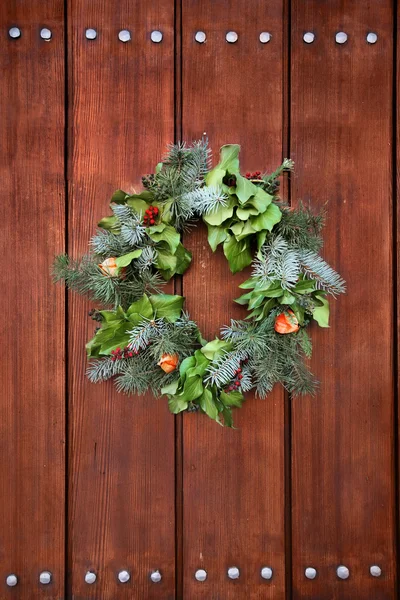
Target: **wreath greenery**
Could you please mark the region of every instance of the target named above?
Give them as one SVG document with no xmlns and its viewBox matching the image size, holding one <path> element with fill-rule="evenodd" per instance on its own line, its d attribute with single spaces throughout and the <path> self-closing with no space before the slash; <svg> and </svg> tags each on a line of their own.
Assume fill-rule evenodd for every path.
<svg viewBox="0 0 400 600">
<path fill-rule="evenodd" d="M 56 257 L 53 268 L 54 279 L 64 281 L 69 288 L 90 297 L 104 306 L 104 310 L 92 309 L 89 314 L 97 323 L 94 337 L 86 345 L 89 360 L 88 375 L 91 382 L 101 382 L 113 378 L 119 392 L 141 394 L 149 389 L 157 395 L 166 393 L 171 413 L 200 410 L 219 423 L 232 427 L 232 408 L 241 406 L 244 400 L 243 393 L 255 388 L 258 395 L 264 398 L 278 381 L 292 394 L 314 394 L 317 384 L 304 359 L 311 357 L 312 345 L 306 329 L 313 318 L 321 327 L 328 327 L 329 312 L 328 295 L 335 296 L 345 291 L 345 281 L 318 255 L 322 245 L 321 231 L 326 213 L 313 214 L 310 208 L 303 205 L 293 209 L 279 199 L 279 176 L 293 169 L 293 162 L 287 159 L 271 174 L 253 173 L 239 174 L 239 145 L 226 145 L 221 148 L 219 164 L 211 169 L 211 153 L 205 140 L 190 144 L 171 145 L 155 172 L 142 178 L 143 192 L 130 194 L 117 190 L 111 198 L 111 215 L 98 222 L 99 229 L 90 242 L 90 252 L 78 261 L 64 255 Z M 192 257 L 182 244 L 182 235 L 200 217 L 208 227 L 208 240 L 213 252 L 220 244 L 233 274 L 252 264 L 252 276 L 239 286 L 245 291 L 236 301 L 250 311 L 245 320 L 233 320 L 221 329 L 221 336 L 209 342 L 204 340 L 196 324 L 183 309 L 183 296 L 161 293 L 162 284 L 189 267 Z"/>
</svg>

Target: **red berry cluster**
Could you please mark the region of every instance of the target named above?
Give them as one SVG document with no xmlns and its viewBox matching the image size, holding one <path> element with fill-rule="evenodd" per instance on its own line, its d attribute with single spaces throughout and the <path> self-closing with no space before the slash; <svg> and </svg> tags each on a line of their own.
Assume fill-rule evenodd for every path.
<svg viewBox="0 0 400 600">
<path fill-rule="evenodd" d="M 260 179 L 261 177 L 261 171 L 256 171 L 254 172 L 246 172 L 245 177 L 248 179 Z"/>
<path fill-rule="evenodd" d="M 135 355 L 133 354 L 138 354 L 138 350 L 133 350 L 128 347 L 122 349 L 118 347 L 118 348 L 112 351 L 111 354 L 111 360 L 113 361 L 120 360 L 124 358 L 131 358 Z"/>
<path fill-rule="evenodd" d="M 155 221 L 159 213 L 159 209 L 158 208 L 154 206 L 150 206 L 145 212 L 144 216 L 143 223 L 145 227 L 151 226 L 155 224 Z"/>
<path fill-rule="evenodd" d="M 235 372 L 235 377 L 231 383 L 225 390 L 225 392 L 230 392 L 236 390 L 240 387 L 241 383 L 241 379 L 243 378 L 242 371 L 243 370 L 239 367 Z"/>
</svg>

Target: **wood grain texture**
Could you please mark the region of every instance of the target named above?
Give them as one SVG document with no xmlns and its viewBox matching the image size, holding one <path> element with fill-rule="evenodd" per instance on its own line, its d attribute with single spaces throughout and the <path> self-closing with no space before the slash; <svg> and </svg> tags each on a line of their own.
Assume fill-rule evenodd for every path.
<svg viewBox="0 0 400 600">
<path fill-rule="evenodd" d="M 50 270 L 54 255 L 64 251 L 65 238 L 64 149 L 64 61 L 63 2 L 59 0 L 44 0 L 39 3 L 5 2 L 0 5 L 1 40 L 0 57 L 0 144 L 2 197 L 0 211 L 1 233 L 1 254 L 4 264 L 0 302 L 2 351 L 0 419 L 0 454 L 2 458 L 0 472 L 0 597 L 24 600 L 61 598 L 64 593 L 65 403 L 65 383 L 64 290 L 52 284 Z M 45 586 L 39 584 L 39 574 L 44 569 L 53 573 L 52 584 Z M 53 38 L 49 44 L 41 40 L 39 33 L 42 26 L 52 29 Z M 19 580 L 15 588 L 7 588 L 5 580 L 9 573 L 15 573 Z M 11 26 L 19 26 L 23 36 L 14 40 L 7 35 Z"/>
<path fill-rule="evenodd" d="M 314 345 L 313 371 L 322 382 L 317 398 L 295 399 L 292 411 L 293 455 L 293 598 L 380 600 L 395 598 L 395 542 L 393 436 L 393 319 L 391 166 L 392 162 L 392 89 L 393 19 L 391 2 L 302 2 L 294 0 L 292 4 L 291 153 L 298 167 L 292 187 L 294 201 L 302 199 L 320 207 L 329 199 L 324 256 L 347 279 L 348 293 L 332 305 L 331 330 L 312 330 Z M 337 578 L 335 569 L 342 564 L 350 568 L 350 578 L 344 581 Z M 319 576 L 313 581 L 305 579 L 304 570 L 308 565 L 316 568 Z M 349 36 L 346 45 L 335 44 L 336 31 L 345 31 Z M 306 45 L 302 40 L 304 31 L 314 31 L 315 43 Z M 366 33 L 376 31 L 379 41 L 374 46 L 366 43 Z M 382 568 L 382 577 L 373 578 L 368 569 L 376 564 Z"/>
<path fill-rule="evenodd" d="M 93 323 L 87 319 L 88 303 L 71 295 L 70 308 L 70 364 L 69 375 L 70 397 L 70 505 L 69 531 L 71 578 L 69 592 L 73 598 L 117 599 L 174 598 L 174 536 L 174 423 L 165 399 L 156 400 L 151 396 L 136 398 L 117 394 L 112 384 L 92 385 L 85 378 L 86 359 L 84 345 L 93 333 Z M 70 76 L 70 250 L 74 256 L 84 252 L 99 217 L 108 213 L 108 202 L 112 192 L 119 187 L 128 191 L 139 187 L 141 174 L 153 171 L 165 146 L 174 137 L 174 62 L 173 1 L 133 2 L 71 0 L 69 4 Z M 124 44 L 118 40 L 118 31 L 129 28 L 133 41 Z M 118 583 L 117 574 L 122 568 L 131 572 L 131 581 L 124 584 Z M 97 582 L 90 586 L 84 582 L 85 572 L 90 569 L 98 574 Z M 152 44 L 149 33 L 156 29 L 164 33 L 163 43 Z M 158 568 L 164 578 L 156 585 L 149 580 L 150 572 Z M 96 28 L 99 37 L 94 41 L 85 40 L 86 27 Z"/>
<path fill-rule="evenodd" d="M 234 414 L 237 430 L 224 430 L 204 416 L 189 414 L 184 417 L 183 441 L 184 555 L 184 599 L 279 598 L 285 598 L 284 547 L 284 401 L 282 389 L 277 389 L 265 400 L 248 399 L 244 408 Z M 240 143 L 242 147 L 241 162 L 243 169 L 273 169 L 280 163 L 282 148 L 283 5 L 279 1 L 274 3 L 234 1 L 198 2 L 183 0 L 183 25 L 183 136 L 185 140 L 199 139 L 205 131 L 214 151 L 214 162 L 218 161 L 218 149 L 224 143 Z M 208 246 L 205 228 L 199 226 L 184 242 L 194 253 L 193 265 L 182 281 L 189 312 L 198 323 L 204 335 L 210 340 L 232 318 L 242 318 L 247 314 L 232 302 L 238 295 L 238 284 L 246 278 L 244 272 L 233 277 L 220 249 L 213 255 Z M 260 571 L 264 565 L 274 568 L 274 577 L 269 583 L 261 578 Z M 227 570 L 230 566 L 240 567 L 240 578 L 234 581 L 227 578 Z M 272 34 L 271 43 L 264 45 L 259 42 L 259 32 L 268 29 Z M 239 34 L 238 43 L 228 45 L 224 36 L 231 29 Z M 195 581 L 194 572 L 203 567 L 209 574 L 204 583 Z M 193 40 L 196 30 L 206 31 L 207 43 L 199 44 Z"/>
</svg>

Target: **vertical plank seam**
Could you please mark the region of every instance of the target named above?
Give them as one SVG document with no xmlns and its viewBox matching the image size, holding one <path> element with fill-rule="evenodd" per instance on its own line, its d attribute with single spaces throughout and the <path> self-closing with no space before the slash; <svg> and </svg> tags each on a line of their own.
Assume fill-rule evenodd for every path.
<svg viewBox="0 0 400 600">
<path fill-rule="evenodd" d="M 393 246 L 393 319 L 394 330 L 393 343 L 393 363 L 394 389 L 393 424 L 394 430 L 393 441 L 394 463 L 394 508 L 395 512 L 394 519 L 395 528 L 394 535 L 394 587 L 396 591 L 399 579 L 400 533 L 399 528 L 400 510 L 399 485 L 400 481 L 399 446 L 399 368 L 398 359 L 399 343 L 398 330 L 399 306 L 397 294 L 399 284 L 398 277 L 398 252 L 399 248 L 398 237 L 398 195 L 397 172 L 398 146 L 398 137 L 397 129 L 399 125 L 397 115 L 397 104 L 398 66 L 397 49 L 398 39 L 397 33 L 398 13 L 398 1 L 394 0 L 393 5 L 393 62 L 392 99 L 393 103 L 392 114 L 392 135 L 393 139 L 392 150 L 392 191 L 393 203 L 392 214 L 393 220 L 392 224 Z"/>
<path fill-rule="evenodd" d="M 175 596 L 177 600 L 183 599 L 183 415 L 179 414 L 175 416 Z M 174 141 L 176 143 L 182 140 L 182 0 L 175 0 L 174 7 Z M 183 280 L 182 276 L 175 276 L 174 281 L 174 293 L 183 295 Z"/>
<path fill-rule="evenodd" d="M 69 417 L 69 308 L 69 297 L 67 288 L 65 288 L 65 314 L 64 318 L 65 338 L 65 447 L 65 505 L 64 518 L 65 522 L 64 545 L 64 593 L 66 598 L 72 597 L 71 583 L 69 574 L 72 569 L 72 554 L 70 557 L 69 530 L 69 453 L 70 448 L 69 441 L 70 428 Z M 68 181 L 69 167 L 69 75 L 68 64 L 69 60 L 68 45 L 69 38 L 68 33 L 68 0 L 64 0 L 64 182 L 65 204 L 65 253 L 68 254 L 69 244 L 69 185 Z"/>
<path fill-rule="evenodd" d="M 288 600 L 292 598 L 293 573 L 292 568 L 292 474 L 292 412 L 291 408 L 292 396 L 284 389 L 284 534 L 285 596 Z M 284 0 L 283 5 L 283 89 L 282 100 L 283 122 L 282 142 L 283 158 L 290 158 L 291 146 L 291 27 L 291 0 Z M 290 176 L 288 176 L 285 188 L 287 200 L 291 205 L 291 187 Z"/>
</svg>

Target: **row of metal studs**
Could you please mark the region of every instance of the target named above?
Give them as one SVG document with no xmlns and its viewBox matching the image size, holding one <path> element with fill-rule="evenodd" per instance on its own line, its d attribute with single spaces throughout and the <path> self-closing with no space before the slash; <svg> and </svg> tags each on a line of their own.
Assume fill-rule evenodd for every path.
<svg viewBox="0 0 400 600">
<path fill-rule="evenodd" d="M 119 41 L 126 43 L 132 39 L 130 30 L 121 30 L 118 34 Z M 335 39 L 338 44 L 343 44 L 347 42 L 349 36 L 344 32 L 339 32 L 335 34 Z M 160 43 L 163 38 L 162 32 L 156 30 L 151 32 L 151 40 L 155 43 Z M 46 41 L 50 41 L 52 37 L 52 32 L 47 28 L 42 28 L 40 32 L 41 38 Z M 204 43 L 208 37 L 204 31 L 197 31 L 194 38 L 198 43 Z M 13 27 L 9 29 L 9 36 L 13 39 L 18 39 L 21 35 L 21 30 L 17 27 Z M 230 43 L 235 43 L 238 39 L 238 34 L 234 31 L 229 31 L 226 35 L 226 41 Z M 268 32 L 260 32 L 259 37 L 260 43 L 266 43 L 270 42 L 272 35 Z M 379 38 L 375 32 L 369 32 L 366 36 L 366 41 L 370 44 L 375 44 Z M 315 34 L 312 32 L 306 32 L 303 36 L 304 42 L 308 44 L 315 42 Z M 90 28 L 85 30 L 85 35 L 88 40 L 93 40 L 97 38 L 97 31 Z"/>
<path fill-rule="evenodd" d="M 45 585 L 51 583 L 52 578 L 52 574 L 48 571 L 40 572 L 39 579 L 40 583 Z M 96 573 L 92 571 L 88 571 L 85 575 L 84 579 L 86 583 L 91 584 L 95 583 L 97 579 Z M 118 573 L 118 580 L 122 583 L 127 583 L 130 579 L 130 574 L 127 570 L 123 570 Z M 18 582 L 18 578 L 15 574 L 11 574 L 7 576 L 6 581 L 7 586 L 12 587 L 16 586 Z M 150 579 L 153 583 L 157 583 L 161 581 L 162 576 L 159 570 L 155 570 L 150 575 Z"/>
</svg>

